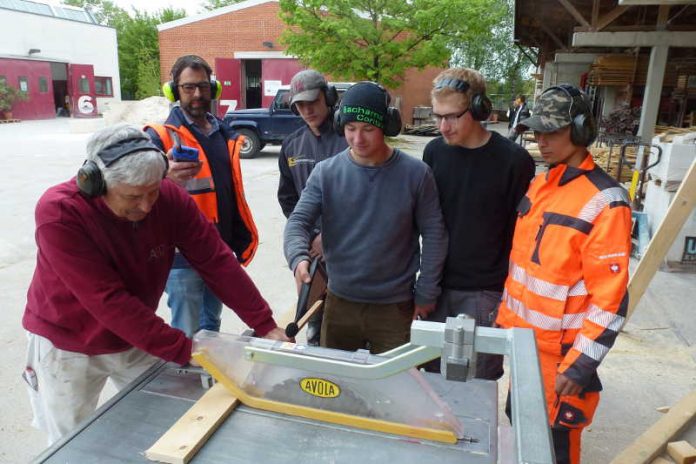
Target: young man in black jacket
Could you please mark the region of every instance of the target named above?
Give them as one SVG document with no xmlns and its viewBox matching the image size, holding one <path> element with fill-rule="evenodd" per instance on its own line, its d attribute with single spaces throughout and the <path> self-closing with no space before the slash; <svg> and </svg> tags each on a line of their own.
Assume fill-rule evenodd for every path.
<svg viewBox="0 0 696 464">
<path fill-rule="evenodd" d="M 286 218 L 292 213 L 316 163 L 326 159 L 348 148 L 346 138 L 336 133 L 333 126 L 333 110 L 338 98 L 335 87 L 329 86 L 324 76 L 315 70 L 305 70 L 296 74 L 291 81 L 290 100 L 291 110 L 301 116 L 306 125 L 292 133 L 283 141 L 279 157 L 280 180 L 277 194 L 279 203 Z M 322 259 L 323 255 L 321 234 L 318 223 L 311 242 L 310 255 L 313 259 Z M 318 345 L 321 325 L 321 316 L 312 319 L 308 326 L 307 339 L 310 344 Z"/>
<path fill-rule="evenodd" d="M 433 116 L 442 136 L 431 141 L 425 148 L 423 160 L 432 168 L 438 188 L 443 215 L 449 234 L 449 248 L 442 281 L 442 292 L 435 310 L 428 319 L 444 322 L 447 317 L 465 313 L 476 319 L 477 325 L 489 326 L 494 322 L 507 273 L 517 207 L 535 173 L 534 162 L 526 150 L 497 133 L 489 131 L 480 123 L 490 116 L 490 102 L 485 94 L 485 83 L 480 73 L 469 68 L 454 68 L 443 71 L 435 78 L 432 92 Z M 494 380 L 502 376 L 502 355 L 477 355 L 477 377 Z"/>
</svg>

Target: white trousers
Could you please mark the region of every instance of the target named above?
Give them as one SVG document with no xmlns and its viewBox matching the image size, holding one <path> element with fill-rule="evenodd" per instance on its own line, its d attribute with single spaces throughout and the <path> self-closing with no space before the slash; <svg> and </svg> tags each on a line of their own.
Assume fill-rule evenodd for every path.
<svg viewBox="0 0 696 464">
<path fill-rule="evenodd" d="M 33 426 L 47 433 L 49 445 L 71 431 L 96 410 L 98 399 L 109 377 L 119 391 L 123 388 L 155 363 L 159 359 L 135 348 L 119 353 L 92 356 L 58 349 L 47 338 L 28 332 L 27 364 L 23 376 L 26 382 L 33 414 Z"/>
</svg>

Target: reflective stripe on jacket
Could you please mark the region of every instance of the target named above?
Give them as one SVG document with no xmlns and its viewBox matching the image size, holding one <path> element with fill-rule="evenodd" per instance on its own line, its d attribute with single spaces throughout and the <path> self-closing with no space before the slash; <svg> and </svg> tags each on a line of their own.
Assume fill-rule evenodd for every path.
<svg viewBox="0 0 696 464">
<path fill-rule="evenodd" d="M 510 259 L 509 272 L 497 320 L 502 327 L 528 327 L 535 331 L 538 350 L 563 356 L 557 371 L 586 387 L 595 376 L 597 367 L 613 344 L 625 318 L 628 300 L 627 289 L 630 247 L 631 215 L 627 193 L 618 183 L 597 166 L 589 154 L 578 168 L 562 165 L 555 166 L 533 180 L 526 195 L 520 203 Z"/>
<path fill-rule="evenodd" d="M 199 159 L 202 164 L 201 170 L 192 180 L 187 183 L 186 188 L 201 211 L 208 220 L 214 223 L 218 223 L 218 205 L 214 182 L 207 157 L 202 147 L 189 129 L 184 126 L 177 127 L 169 124 L 163 125 L 149 125 L 144 129 L 151 128 L 157 133 L 163 144 L 165 153 L 174 145 L 170 131 L 174 132 L 179 136 L 182 145 L 197 148 L 199 152 Z M 227 143 L 232 176 L 232 183 L 237 206 L 242 220 L 251 237 L 250 241 L 242 251 L 238 258 L 244 266 L 248 265 L 253 258 L 258 246 L 258 232 L 244 194 L 239 152 L 244 140 L 243 136 L 239 136 L 235 139 L 228 139 Z"/>
</svg>

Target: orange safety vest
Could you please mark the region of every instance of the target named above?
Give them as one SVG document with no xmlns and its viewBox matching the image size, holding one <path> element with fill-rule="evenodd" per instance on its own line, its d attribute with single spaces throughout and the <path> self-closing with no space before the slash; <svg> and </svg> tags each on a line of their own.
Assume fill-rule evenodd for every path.
<svg viewBox="0 0 696 464">
<path fill-rule="evenodd" d="M 179 137 L 182 145 L 197 148 L 199 152 L 199 159 L 202 165 L 201 171 L 185 186 L 200 210 L 209 221 L 215 223 L 219 222 L 217 199 L 214 182 L 207 157 L 202 147 L 192 133 L 184 126 L 178 127 L 168 124 L 163 125 L 149 125 L 144 128 L 151 128 L 157 133 L 163 144 L 166 153 L 174 144 L 171 132 L 176 133 Z M 249 264 L 253 258 L 258 247 L 258 232 L 244 194 L 239 152 L 244 141 L 243 136 L 239 136 L 234 140 L 227 141 L 232 176 L 232 183 L 237 205 L 241 218 L 251 237 L 251 241 L 239 256 L 241 263 L 245 266 Z"/>
<path fill-rule="evenodd" d="M 542 370 L 546 387 L 547 403 L 551 424 L 558 424 L 559 400 L 552 395 L 556 373 L 561 373 L 585 387 L 596 375 L 596 369 L 614 342 L 624 322 L 628 301 L 627 290 L 630 247 L 631 215 L 628 196 L 625 189 L 598 167 L 589 153 L 578 168 L 562 165 L 553 167 L 533 180 L 526 195 L 520 203 L 510 258 L 509 271 L 496 323 L 505 328 L 520 327 L 533 329 L 541 356 Z M 584 427 L 590 422 L 598 397 L 584 394 L 586 401 L 571 402 L 586 415 Z"/>
</svg>

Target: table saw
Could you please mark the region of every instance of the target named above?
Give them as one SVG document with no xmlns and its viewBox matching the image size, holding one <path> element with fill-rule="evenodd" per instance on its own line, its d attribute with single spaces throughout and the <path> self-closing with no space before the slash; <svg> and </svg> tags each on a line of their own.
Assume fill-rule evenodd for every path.
<svg viewBox="0 0 696 464">
<path fill-rule="evenodd" d="M 297 462 L 330 463 L 381 463 L 391 459 L 402 464 L 423 462 L 489 464 L 502 462 L 550 464 L 554 461 L 533 334 L 525 329 L 502 330 L 474 326 L 473 319 L 451 318 L 445 323 L 414 321 L 410 343 L 379 356 L 360 351 L 354 353 L 260 339 L 248 336 L 200 332 L 196 337 L 197 360 L 219 381 L 231 389 L 244 404 L 236 408 L 198 452 L 191 463 L 278 463 Z M 102 463 L 148 462 L 143 453 L 161 436 L 205 393 L 208 384 L 198 369 L 186 369 L 160 362 L 100 408 L 92 417 L 37 458 L 35 462 Z M 510 359 L 514 432 L 499 440 L 497 382 L 470 379 L 475 371 L 476 352 L 507 354 Z M 442 355 L 442 374 L 425 373 L 412 367 Z"/>
</svg>

